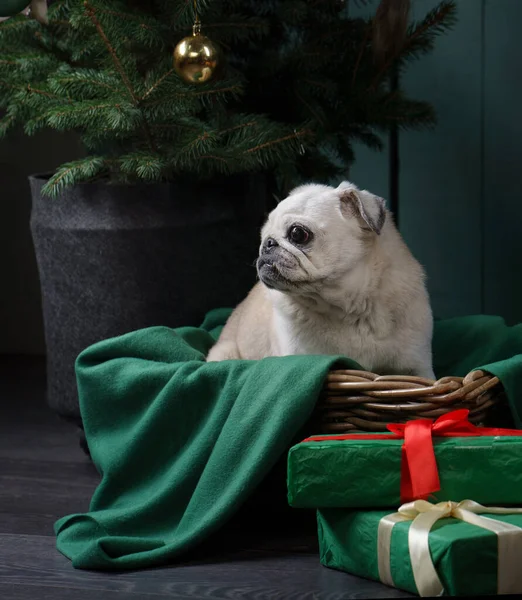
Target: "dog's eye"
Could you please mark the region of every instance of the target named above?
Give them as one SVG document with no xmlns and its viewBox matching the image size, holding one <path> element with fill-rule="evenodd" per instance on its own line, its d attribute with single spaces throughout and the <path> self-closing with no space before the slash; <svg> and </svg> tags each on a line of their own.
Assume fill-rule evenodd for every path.
<svg viewBox="0 0 522 600">
<path fill-rule="evenodd" d="M 309 231 L 300 226 L 292 226 L 289 231 L 288 236 L 291 241 L 297 244 L 303 245 L 310 241 L 311 235 Z"/>
</svg>

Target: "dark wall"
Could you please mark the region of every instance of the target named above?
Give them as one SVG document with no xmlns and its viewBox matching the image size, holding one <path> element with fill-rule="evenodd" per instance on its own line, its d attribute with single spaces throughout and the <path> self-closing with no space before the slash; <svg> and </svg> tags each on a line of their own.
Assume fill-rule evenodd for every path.
<svg viewBox="0 0 522 600">
<path fill-rule="evenodd" d="M 520 191 L 522 182 L 522 122 L 520 112 L 521 79 L 517 76 L 522 67 L 522 47 L 518 31 L 522 18 L 522 0 L 459 0 L 458 5 L 458 23 L 451 32 L 437 39 L 434 51 L 409 67 L 401 83 L 413 97 L 430 101 L 436 109 L 439 122 L 434 130 L 406 132 L 400 134 L 400 225 L 402 234 L 414 254 L 426 268 L 431 299 L 435 314 L 442 318 L 480 313 L 500 315 L 511 324 L 522 322 L 522 204 Z M 386 155 L 361 150 L 351 174 L 355 182 L 386 196 L 388 187 L 388 165 Z M 415 0 L 412 4 L 413 18 L 420 19 L 440 0 Z"/>
<path fill-rule="evenodd" d="M 77 157 L 81 152 L 75 137 L 48 132 L 40 134 L 29 139 L 20 132 L 14 132 L 7 138 L 0 141 L 0 274 L 1 278 L 0 295 L 0 353 L 40 354 L 44 352 L 43 327 L 42 323 L 39 282 L 29 227 L 31 201 L 27 176 L 32 173 L 52 170 L 61 163 Z"/>
</svg>

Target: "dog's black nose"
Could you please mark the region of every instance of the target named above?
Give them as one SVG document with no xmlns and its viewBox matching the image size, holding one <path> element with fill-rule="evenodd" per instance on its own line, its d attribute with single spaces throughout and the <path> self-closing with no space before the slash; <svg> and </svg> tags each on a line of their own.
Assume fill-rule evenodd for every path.
<svg viewBox="0 0 522 600">
<path fill-rule="evenodd" d="M 263 249 L 265 252 L 270 250 L 275 247 L 279 245 L 278 244 L 276 240 L 270 237 L 265 240 L 263 247 Z"/>
</svg>

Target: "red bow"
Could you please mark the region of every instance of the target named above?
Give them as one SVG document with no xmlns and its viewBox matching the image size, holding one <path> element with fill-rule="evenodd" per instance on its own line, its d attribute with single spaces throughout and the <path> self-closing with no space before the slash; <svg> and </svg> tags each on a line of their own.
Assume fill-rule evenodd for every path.
<svg viewBox="0 0 522 600">
<path fill-rule="evenodd" d="M 432 436 L 451 437 L 494 436 L 522 436 L 522 430 L 478 427 L 468 421 L 469 409 L 459 409 L 448 413 L 438 418 L 434 421 L 430 419 L 418 419 L 399 424 L 387 424 L 387 428 L 394 434 L 350 434 L 334 436 L 315 436 L 305 439 L 304 442 L 358 439 L 404 439 L 401 460 L 401 503 L 409 502 L 416 499 L 425 499 L 431 494 L 440 490 L 440 484 L 437 465 L 435 458 Z"/>
</svg>

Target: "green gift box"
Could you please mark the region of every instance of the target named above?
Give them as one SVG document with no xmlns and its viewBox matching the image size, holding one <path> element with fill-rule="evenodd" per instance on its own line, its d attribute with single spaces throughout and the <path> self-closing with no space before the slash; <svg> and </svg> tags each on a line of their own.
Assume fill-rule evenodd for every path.
<svg viewBox="0 0 522 600">
<path fill-rule="evenodd" d="M 402 439 L 387 439 L 387 434 L 381 434 L 383 439 L 334 439 L 299 443 L 290 449 L 288 456 L 288 500 L 291 506 L 306 508 L 378 508 L 400 505 Z M 470 498 L 483 504 L 508 505 L 522 505 L 522 437 L 508 436 L 485 436 L 481 437 L 433 437 L 433 445 L 440 481 L 440 490 L 431 496 L 437 501 Z"/>
<path fill-rule="evenodd" d="M 484 512 L 482 517 L 472 513 L 471 520 L 479 518 L 480 526 L 454 518 L 441 518 L 440 513 L 434 517 L 440 519 L 430 525 L 425 538 L 418 532 L 427 525 L 410 519 L 393 522 L 399 513 L 390 514 L 390 510 L 360 511 L 344 509 L 320 509 L 317 514 L 321 564 L 325 566 L 374 580 L 379 580 L 388 585 L 424 596 L 451 595 L 490 595 L 522 592 L 522 571 L 520 564 L 522 553 L 522 514 L 495 514 Z M 428 513 L 422 513 L 421 519 L 434 521 Z M 484 529 L 484 523 L 501 533 Z M 432 512 L 440 507 L 430 505 Z M 464 514 L 470 514 L 467 510 L 460 510 Z M 419 548 L 424 542 L 425 548 Z M 479 507 L 488 510 L 493 508 Z"/>
</svg>

